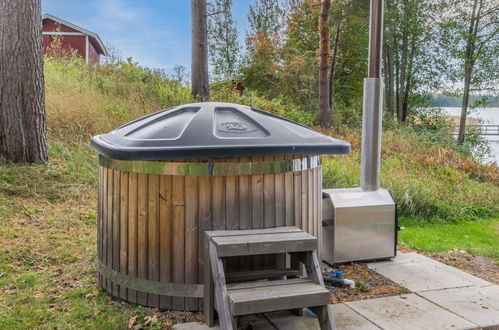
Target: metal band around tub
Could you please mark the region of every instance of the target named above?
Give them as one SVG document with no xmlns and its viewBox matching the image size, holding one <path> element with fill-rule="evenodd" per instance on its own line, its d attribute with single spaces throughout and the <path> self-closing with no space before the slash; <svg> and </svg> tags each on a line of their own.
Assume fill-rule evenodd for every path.
<svg viewBox="0 0 499 330">
<path fill-rule="evenodd" d="M 170 296 L 181 297 L 188 297 L 201 298 L 204 296 L 202 284 L 190 284 L 166 283 L 134 277 L 117 271 L 99 261 L 98 264 L 98 270 L 104 277 L 114 283 L 127 288 L 147 293 Z"/>
<path fill-rule="evenodd" d="M 196 176 L 229 176 L 274 174 L 295 171 L 301 171 L 315 168 L 321 165 L 321 156 L 317 155 L 296 159 L 256 162 L 215 163 L 211 162 L 203 163 L 184 163 L 153 161 L 131 161 L 111 159 L 100 155 L 99 160 L 100 165 L 104 167 L 127 172 L 133 172 L 146 174 L 167 175 Z"/>
</svg>

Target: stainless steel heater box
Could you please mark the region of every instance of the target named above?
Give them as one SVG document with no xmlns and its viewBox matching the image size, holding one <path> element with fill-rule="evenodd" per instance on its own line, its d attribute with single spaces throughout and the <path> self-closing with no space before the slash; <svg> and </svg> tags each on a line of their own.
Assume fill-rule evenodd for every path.
<svg viewBox="0 0 499 330">
<path fill-rule="evenodd" d="M 323 214 L 321 242 L 321 255 L 323 260 L 330 264 L 358 261 L 385 259 L 396 256 L 397 232 L 397 205 L 390 192 L 384 188 L 374 191 L 364 191 L 359 188 L 347 188 L 345 189 L 323 189 Z"/>
</svg>

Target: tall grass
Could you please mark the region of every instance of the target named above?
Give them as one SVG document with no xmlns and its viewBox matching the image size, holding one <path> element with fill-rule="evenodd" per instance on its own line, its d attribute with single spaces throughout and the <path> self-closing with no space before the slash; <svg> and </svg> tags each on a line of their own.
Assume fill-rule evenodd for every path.
<svg viewBox="0 0 499 330">
<path fill-rule="evenodd" d="M 144 69 L 129 61 L 89 68 L 79 59 L 66 60 L 47 58 L 45 62 L 47 110 L 52 154 L 60 153 L 59 159 L 68 153 L 89 167 L 87 159 L 93 159 L 93 154 L 86 146 L 93 135 L 107 132 L 129 121 L 158 110 L 194 101 L 188 88 L 165 76 L 162 72 Z M 382 186 L 393 191 L 403 215 L 443 220 L 472 219 L 499 215 L 499 171 L 497 166 L 487 166 L 474 161 L 468 154 L 461 152 L 448 142 L 452 140 L 443 130 L 430 133 L 390 124 L 384 131 L 381 175 Z M 360 130 L 357 124 L 344 124 L 338 132 L 340 137 L 352 143 L 353 154 L 348 155 L 324 157 L 324 188 L 359 186 L 359 166 Z M 213 84 L 211 94 L 212 100 L 245 104 L 284 116 L 308 126 L 315 126 L 315 116 L 284 100 L 278 99 L 269 100 L 254 96 L 250 91 L 239 97 L 230 82 Z M 81 174 L 74 167 L 65 174 L 77 176 Z M 359 110 L 339 110 L 344 117 Z M 86 182 L 96 182 L 86 177 Z M 322 133 L 331 134 L 330 130 Z"/>
<path fill-rule="evenodd" d="M 496 165 L 483 165 L 466 156 L 451 149 L 436 145 L 427 138 L 408 128 L 384 131 L 382 140 L 381 186 L 392 191 L 398 203 L 402 215 L 409 217 L 420 217 L 434 221 L 472 220 L 488 217 L 496 217 L 499 213 L 499 171 Z M 351 155 L 332 156 L 324 157 L 324 187 L 346 187 L 359 186 L 360 170 L 360 141 L 359 134 L 352 132 L 346 139 L 352 143 L 353 151 Z"/>
<path fill-rule="evenodd" d="M 87 140 L 93 135 L 107 132 L 131 120 L 155 111 L 181 104 L 193 102 L 189 89 L 169 79 L 161 72 L 140 67 L 130 61 L 90 68 L 79 58 L 63 59 L 56 59 L 47 57 L 45 61 L 46 101 L 49 134 L 53 137 L 74 141 Z"/>
</svg>

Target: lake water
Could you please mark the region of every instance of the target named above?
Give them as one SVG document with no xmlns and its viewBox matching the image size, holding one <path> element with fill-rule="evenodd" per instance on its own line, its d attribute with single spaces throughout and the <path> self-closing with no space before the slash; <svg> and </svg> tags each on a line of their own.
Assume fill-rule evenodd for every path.
<svg viewBox="0 0 499 330">
<path fill-rule="evenodd" d="M 472 111 L 468 116 L 469 117 L 480 119 L 483 121 L 483 124 L 499 125 L 499 108 L 481 108 Z M 488 141 L 493 153 L 492 157 L 489 161 L 494 161 L 499 165 L 499 135 L 494 135 L 492 136 L 484 136 Z M 443 108 L 447 114 L 451 116 L 460 116 L 461 108 L 448 107 L 450 108 Z"/>
</svg>

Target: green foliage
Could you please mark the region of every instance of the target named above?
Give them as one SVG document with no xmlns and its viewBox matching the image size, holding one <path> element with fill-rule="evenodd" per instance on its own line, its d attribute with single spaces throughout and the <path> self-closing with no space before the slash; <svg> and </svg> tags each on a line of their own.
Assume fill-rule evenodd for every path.
<svg viewBox="0 0 499 330">
<path fill-rule="evenodd" d="M 410 118 L 410 122 L 414 124 L 413 129 L 418 133 L 424 136 L 433 144 L 452 146 L 456 146 L 455 138 L 453 136 L 454 127 L 453 122 L 445 117 L 445 111 L 441 108 L 417 107 Z"/>
<path fill-rule="evenodd" d="M 316 124 L 316 116 L 311 113 L 302 111 L 301 109 L 292 103 L 286 101 L 282 98 L 276 98 L 268 99 L 247 93 L 241 96 L 238 93 L 234 88 L 232 82 L 220 82 L 212 84 L 211 88 L 211 97 L 212 101 L 226 102 L 242 104 L 266 111 L 289 119 L 297 122 L 305 126 L 312 127 Z"/>
<path fill-rule="evenodd" d="M 262 34 L 258 33 L 248 39 L 247 42 L 252 44 L 249 57 L 241 67 L 242 81 L 246 89 L 253 91 L 268 98 L 276 97 L 279 93 L 279 90 L 275 88 L 279 82 L 279 68 L 278 63 L 279 59 L 277 54 L 278 50 L 276 46 L 266 37 Z"/>
<path fill-rule="evenodd" d="M 368 2 L 362 0 L 346 1 L 334 1 L 331 8 L 332 12 L 331 19 L 332 29 L 331 33 L 332 49 L 337 42 L 337 49 L 334 79 L 334 98 L 335 108 L 333 112 L 337 110 L 338 104 L 348 107 L 354 105 L 361 100 L 363 88 L 363 78 L 365 78 L 367 70 L 368 47 L 368 32 L 369 6 Z M 338 40 L 336 40 L 336 35 L 338 31 Z"/>
<path fill-rule="evenodd" d="M 498 25 L 499 11 L 495 2 L 478 0 L 462 1 L 440 0 L 441 10 L 446 13 L 439 22 L 439 45 L 442 49 L 449 65 L 443 72 L 451 82 L 463 82 L 467 64 L 472 67 L 471 82 L 472 90 L 497 90 L 497 82 L 499 75 L 497 68 L 499 64 L 499 29 Z"/>
<path fill-rule="evenodd" d="M 483 162 L 490 158 L 492 151 L 488 141 L 481 133 L 480 128 L 476 127 L 468 127 L 466 134 L 466 138 L 462 146 L 461 146 L 464 153 L 478 160 Z"/>
<path fill-rule="evenodd" d="M 280 50 L 279 90 L 282 96 L 288 98 L 307 111 L 316 112 L 318 105 L 318 59 L 319 37 L 317 27 L 320 7 L 315 5 L 313 1 L 305 0 L 292 7 L 285 33 L 286 39 Z"/>
<path fill-rule="evenodd" d="M 248 38 L 251 38 L 258 34 L 262 35 L 273 42 L 278 42 L 279 38 L 279 34 L 282 28 L 284 21 L 285 11 L 280 1 L 272 0 L 256 0 L 254 4 L 250 4 L 249 8 L 248 19 L 249 27 Z M 252 44 L 248 42 L 248 46 L 251 50 Z"/>
<path fill-rule="evenodd" d="M 227 79 L 235 76 L 238 68 L 240 48 L 236 26 L 236 22 L 233 18 L 231 12 L 232 0 L 216 0 L 210 4 L 210 14 L 208 21 L 208 32 L 209 52 L 210 60 L 215 78 L 222 79 Z"/>
<path fill-rule="evenodd" d="M 428 100 L 417 96 L 424 90 L 439 88 L 443 82 L 442 73 L 445 69 L 447 64 L 445 60 L 441 55 L 441 49 L 437 44 L 435 38 L 435 32 L 440 13 L 437 9 L 437 2 L 429 0 L 409 0 L 405 1 L 387 0 L 385 8 L 385 26 L 384 33 L 383 66 L 386 94 L 386 101 L 388 113 L 396 118 L 400 122 L 405 122 L 416 108 L 426 106 Z"/>
<path fill-rule="evenodd" d="M 361 127 L 362 123 L 362 107 L 361 100 L 357 98 L 352 100 L 348 102 L 348 106 L 342 103 L 335 104 L 335 108 L 333 114 L 333 128 L 340 131 L 348 130 L 353 128 L 357 128 Z"/>
<path fill-rule="evenodd" d="M 456 140 L 453 133 L 455 129 L 453 121 L 447 118 L 443 109 L 439 108 L 424 107 L 422 108 L 416 108 L 410 119 L 415 125 L 411 128 L 424 137 L 433 145 L 445 146 L 467 157 L 483 162 L 487 160 L 491 154 L 491 149 L 487 140 L 482 136 L 479 128 L 472 127 L 468 128 L 465 142 L 463 145 L 459 145 Z"/>
<path fill-rule="evenodd" d="M 248 53 L 241 69 L 243 83 L 247 90 L 266 98 L 279 98 L 286 99 L 303 110 L 315 113 L 317 109 L 318 95 L 318 59 L 319 37 L 317 29 L 320 6 L 313 0 L 289 1 L 286 6 L 278 1 L 259 1 L 256 5 L 251 7 L 249 16 L 250 28 L 247 39 Z M 347 107 L 357 104 L 361 97 L 362 85 L 362 78 L 365 74 L 367 53 L 368 6 L 362 1 L 337 1 L 332 4 L 331 11 L 332 34 L 339 30 L 339 37 L 335 46 L 337 49 L 334 69 L 336 73 L 334 81 L 336 91 L 334 99 L 335 104 Z"/>
</svg>

